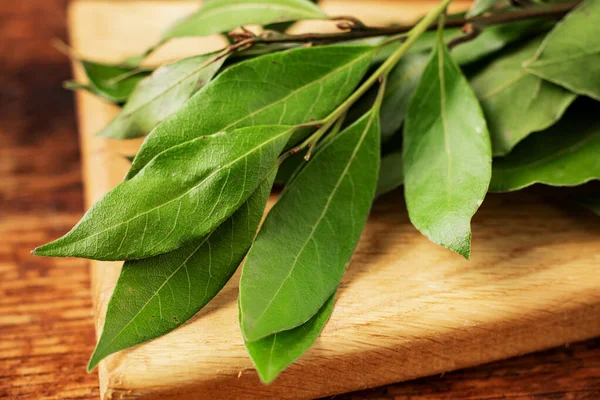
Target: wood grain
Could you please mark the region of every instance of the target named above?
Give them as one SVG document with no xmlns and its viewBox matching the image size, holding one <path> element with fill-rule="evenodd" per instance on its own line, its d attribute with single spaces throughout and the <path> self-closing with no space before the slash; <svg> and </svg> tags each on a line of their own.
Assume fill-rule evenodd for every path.
<svg viewBox="0 0 600 400">
<path fill-rule="evenodd" d="M 469 262 L 427 241 L 411 227 L 398 192 L 375 204 L 368 226 L 342 283 L 333 316 L 316 345 L 270 386 L 261 385 L 246 354 L 237 323 L 237 275 L 205 309 L 185 325 L 166 336 L 109 357 L 100 366 L 101 391 L 105 397 L 160 398 L 166 395 L 192 399 L 200 394 L 212 398 L 307 398 L 380 385 L 475 365 L 594 336 L 600 334 L 600 277 L 597 271 L 600 254 L 600 225 L 586 216 L 563 211 L 560 206 L 528 194 L 489 197 L 474 222 L 473 259 Z M 73 45 L 81 53 L 94 52 L 94 58 L 117 60 L 143 50 L 178 13 L 190 12 L 187 6 L 167 3 L 85 3 L 74 6 L 71 22 Z M 122 144 L 91 136 L 117 111 L 82 93 L 78 98 L 88 199 L 95 200 L 120 180 L 129 165 L 119 154 Z M 97 328 L 100 332 L 105 309 L 119 271 L 119 264 L 95 263 Z M 376 23 L 376 16 L 404 15 L 405 19 L 421 14 L 431 4 L 413 3 L 410 7 L 388 2 L 369 6 L 366 23 Z M 342 4 L 331 1 L 323 4 L 334 15 Z M 124 46 L 117 40 L 126 29 L 131 32 Z M 346 3 L 344 13 L 363 15 Z"/>
<path fill-rule="evenodd" d="M 87 261 L 72 259 L 49 259 L 30 257 L 29 252 L 33 247 L 64 234 L 81 217 L 83 210 L 79 151 L 71 94 L 60 89 L 61 82 L 70 77 L 70 67 L 67 59 L 52 48 L 50 40 L 55 37 L 65 38 L 65 10 L 67 2 L 63 0 L 0 1 L 0 239 L 0 393 L 1 399 L 98 399 L 99 392 L 96 374 L 85 374 L 85 365 L 94 345 L 92 306 L 89 296 L 89 274 Z M 600 399 L 600 339 L 448 374 L 337 397 L 345 399 L 551 399 Z M 579 217 L 594 217 L 571 210 Z M 388 361 L 401 362 L 393 354 Z"/>
</svg>

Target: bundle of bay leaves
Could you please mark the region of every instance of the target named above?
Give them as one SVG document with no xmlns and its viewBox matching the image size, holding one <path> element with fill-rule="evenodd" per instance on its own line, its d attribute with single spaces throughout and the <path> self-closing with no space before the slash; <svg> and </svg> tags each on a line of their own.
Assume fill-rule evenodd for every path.
<svg viewBox="0 0 600 400">
<path fill-rule="evenodd" d="M 432 241 L 469 258 L 471 237 L 470 222 L 488 191 L 513 191 L 538 183 L 555 186 L 577 186 L 600 176 L 600 0 L 566 3 L 523 2 L 522 6 L 506 5 L 500 0 L 478 0 L 466 15 L 444 15 L 450 0 L 444 0 L 411 29 L 367 27 L 350 17 L 343 33 L 294 35 L 283 32 L 293 21 L 329 18 L 309 0 L 211 0 L 192 15 L 171 27 L 155 47 L 116 66 L 81 60 L 90 83 L 68 83 L 71 88 L 88 90 L 111 102 L 124 103 L 121 112 L 99 135 L 114 139 L 146 137 L 124 181 L 94 205 L 68 234 L 35 250 L 33 254 L 58 257 L 73 256 L 101 260 L 126 260 L 109 305 L 103 330 L 89 364 L 90 371 L 107 355 L 171 332 L 199 311 L 219 292 L 245 258 L 239 288 L 240 326 L 246 346 L 262 380 L 268 383 L 313 344 L 331 314 L 338 285 L 361 235 L 375 197 L 403 185 L 410 222 Z M 153 70 L 137 66 L 150 52 L 172 38 L 227 34 L 231 44 L 219 52 L 181 59 Z M 274 181 L 285 187 L 260 229 L 258 228 Z M 242 25 L 263 25 L 264 33 L 229 33 Z M 585 200 L 598 211 L 600 197 Z"/>
</svg>

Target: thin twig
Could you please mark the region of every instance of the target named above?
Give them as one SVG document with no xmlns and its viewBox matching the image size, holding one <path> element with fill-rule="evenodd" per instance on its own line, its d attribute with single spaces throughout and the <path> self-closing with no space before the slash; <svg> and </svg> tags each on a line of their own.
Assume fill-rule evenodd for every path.
<svg viewBox="0 0 600 400">
<path fill-rule="evenodd" d="M 448 43 L 448 49 L 451 50 L 458 45 L 476 39 L 482 32 L 481 26 L 470 24 L 465 24 L 463 31 L 465 35 L 455 38 Z"/>
<path fill-rule="evenodd" d="M 309 33 L 296 35 L 276 33 L 270 31 L 251 39 L 256 43 L 268 44 L 269 43 L 285 43 L 304 42 L 317 43 L 343 41 L 364 38 L 393 35 L 405 33 L 411 30 L 415 25 L 404 25 L 406 26 L 384 27 L 374 27 L 366 26 L 344 32 L 328 33 Z M 471 23 L 481 26 L 486 26 L 518 21 L 537 18 L 559 18 L 580 4 L 580 0 L 575 2 L 561 3 L 544 6 L 513 10 L 514 11 L 504 11 L 467 18 L 449 18 L 446 22 L 445 27 L 460 27 L 466 24 Z M 433 24 L 427 30 L 434 30 L 437 25 Z M 351 20 L 347 17 L 341 17 L 338 19 Z"/>
</svg>

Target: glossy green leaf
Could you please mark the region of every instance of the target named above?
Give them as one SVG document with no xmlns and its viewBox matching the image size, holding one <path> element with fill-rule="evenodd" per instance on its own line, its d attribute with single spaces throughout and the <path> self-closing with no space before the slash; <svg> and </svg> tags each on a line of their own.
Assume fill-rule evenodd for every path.
<svg viewBox="0 0 600 400">
<path fill-rule="evenodd" d="M 312 318 L 336 289 L 355 248 L 365 224 L 375 193 L 379 162 L 380 145 L 378 112 L 373 110 L 340 133 L 328 140 L 286 187 L 280 198 L 268 215 L 246 259 L 242 273 L 239 298 L 241 326 L 245 341 L 255 341 L 275 333 L 295 328 Z"/>
<path fill-rule="evenodd" d="M 370 46 L 329 46 L 297 49 L 266 55 L 237 64 L 227 69 L 205 87 L 192 96 L 185 106 L 158 125 L 146 139 L 134 161 L 127 178 L 131 178 L 153 158 L 164 150 L 203 135 L 209 135 L 219 131 L 259 124 L 281 124 L 294 125 L 321 119 L 327 115 L 350 94 L 366 72 L 374 51 Z"/>
<path fill-rule="evenodd" d="M 535 19 L 533 20 L 518 21 L 490 26 L 485 27 L 481 33 L 474 39 L 459 44 L 451 50 L 451 54 L 455 62 L 461 65 L 467 65 L 481 60 L 498 52 L 510 44 L 531 36 L 550 30 L 555 23 L 542 19 Z M 435 46 L 436 40 L 436 32 L 432 31 L 428 31 L 423 34 L 411 48 L 410 52 L 420 52 L 431 49 Z M 460 37 L 464 36 L 460 28 L 448 28 L 444 30 L 445 43 L 448 43 Z M 383 57 L 390 54 L 394 47 L 389 45 L 381 50 L 377 57 Z"/>
<path fill-rule="evenodd" d="M 600 120 L 598 116 L 598 103 L 591 103 L 589 107 L 577 107 L 582 103 L 576 103 L 557 124 L 545 131 L 533 134 L 521 143 L 508 155 L 494 160 L 493 173 L 490 190 L 497 191 L 508 191 L 517 190 L 538 183 L 555 186 L 572 186 L 579 185 L 592 180 L 600 178 Z"/>
<path fill-rule="evenodd" d="M 164 40 L 177 37 L 194 36 L 206 36 L 219 33 L 225 33 L 243 25 L 264 25 L 281 22 L 311 19 L 327 19 L 325 15 L 315 4 L 307 0 L 212 0 L 206 2 L 201 9 L 175 24 L 163 36 Z"/>
<path fill-rule="evenodd" d="M 284 369 L 295 361 L 306 351 L 312 346 L 325 326 L 331 315 L 335 299 L 335 293 L 326 302 L 315 315 L 303 324 L 290 330 L 279 332 L 254 342 L 245 342 L 246 347 L 262 381 L 267 384 L 272 382 Z"/>
<path fill-rule="evenodd" d="M 85 73 L 89 81 L 89 85 L 82 85 L 84 89 L 111 102 L 118 103 L 126 101 L 140 80 L 148 76 L 151 71 L 146 69 L 132 68 L 128 68 L 115 65 L 105 64 L 88 61 L 80 61 Z M 66 84 L 68 89 L 74 86 Z"/>
<path fill-rule="evenodd" d="M 509 45 L 516 42 L 543 32 L 550 30 L 555 22 L 542 19 L 518 21 L 485 27 L 476 39 L 460 44 L 453 48 L 451 52 L 453 59 L 460 65 L 465 65 L 480 61 L 487 57 L 498 53 Z"/>
<path fill-rule="evenodd" d="M 98 135 L 116 139 L 128 139 L 147 135 L 157 124 L 184 105 L 194 93 L 203 87 L 210 81 L 220 68 L 225 58 L 214 61 L 214 54 L 186 58 L 160 67 L 150 76 L 140 81 L 121 111 Z"/>
<path fill-rule="evenodd" d="M 305 152 L 300 152 L 289 157 L 280 165 L 275 181 L 275 185 L 285 185 L 291 178 L 295 173 L 297 169 L 306 163 L 305 159 L 304 161 Z"/>
<path fill-rule="evenodd" d="M 573 92 L 600 100 L 600 0 L 586 0 L 559 22 L 542 43 L 533 61 L 527 65 L 527 70 L 546 80 L 550 81 L 568 89 Z"/>
<path fill-rule="evenodd" d="M 470 253 L 470 220 L 484 199 L 491 175 L 491 147 L 485 120 L 475 95 L 457 65 L 451 58 L 441 36 L 410 103 L 404 131 L 404 141 L 403 146 L 405 195 L 409 216 L 414 226 L 431 240 L 468 258 Z"/>
<path fill-rule="evenodd" d="M 560 86 L 555 85 L 527 72 L 523 67 L 523 62 L 533 55 L 541 42 L 542 38 L 537 38 L 515 47 L 501 55 L 472 77 L 471 84 L 480 102 L 486 116 L 491 136 L 494 155 L 505 155 L 519 142 L 533 132 L 543 130 L 556 122 L 577 96 Z"/>
<path fill-rule="evenodd" d="M 266 172 L 272 168 L 294 128 L 285 126 L 255 126 L 198 138 L 161 153 L 134 179 L 121 183 L 93 206 L 76 226 L 62 238 L 36 249 L 34 254 L 45 256 L 73 256 L 104 260 L 125 260 L 146 258 L 171 251 L 207 234 L 229 217 L 255 190 L 264 177 Z"/>
<path fill-rule="evenodd" d="M 113 353 L 163 335 L 175 329 L 201 310 L 222 288 L 232 276 L 248 250 L 254 238 L 270 192 L 275 172 L 274 168 L 250 198 L 234 214 L 208 235 L 172 252 L 141 260 L 125 262 L 108 307 L 102 334 L 88 365 L 88 370 L 93 369 L 100 360 Z"/>
<path fill-rule="evenodd" d="M 390 73 L 388 85 L 381 112 L 381 125 L 383 142 L 388 141 L 400 128 L 405 118 L 409 102 L 413 91 L 419 81 L 428 59 L 424 51 L 429 50 L 434 46 L 435 32 L 426 32 L 425 37 L 416 43 L 411 52 L 401 59 L 397 67 Z M 488 27 L 474 40 L 456 46 L 451 52 L 453 59 L 460 65 L 471 64 L 499 51 L 509 44 L 529 35 L 549 28 L 549 24 L 545 21 L 535 20 L 533 21 L 521 21 Z M 446 43 L 463 35 L 460 29 L 445 29 Z M 389 55 L 389 49 L 385 50 L 387 46 L 376 57 Z"/>
<path fill-rule="evenodd" d="M 422 73 L 429 58 L 429 54 L 424 52 L 420 53 L 410 53 L 404 56 L 390 73 L 388 79 L 380 111 L 382 140 L 386 142 L 399 130 L 407 114 L 409 102 L 416 87 L 420 80 Z"/>
<path fill-rule="evenodd" d="M 393 152 L 386 155 L 381 158 L 381 165 L 377 184 L 376 195 L 377 197 L 401 187 L 404 181 L 403 166 L 403 158 L 401 152 Z"/>
</svg>

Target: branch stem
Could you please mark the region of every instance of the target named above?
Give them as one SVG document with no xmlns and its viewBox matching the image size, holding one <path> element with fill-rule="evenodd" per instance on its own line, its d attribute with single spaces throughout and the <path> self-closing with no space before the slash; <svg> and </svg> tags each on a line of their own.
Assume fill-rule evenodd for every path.
<svg viewBox="0 0 600 400">
<path fill-rule="evenodd" d="M 420 24 L 422 20 L 418 24 L 390 27 L 375 27 L 365 26 L 352 30 L 344 32 L 328 33 L 323 34 L 315 33 L 310 33 L 294 35 L 290 34 L 277 34 L 253 37 L 254 42 L 263 44 L 274 43 L 284 43 L 307 42 L 315 43 L 345 41 L 357 39 L 374 37 L 405 34 L 413 30 L 416 26 Z M 580 4 L 580 0 L 562 3 L 532 7 L 508 11 L 503 11 L 466 18 L 447 18 L 445 25 L 447 28 L 458 27 L 471 23 L 486 26 L 531 19 L 540 18 L 558 18 L 563 16 L 568 12 Z M 437 25 L 434 22 L 427 26 L 425 30 L 435 30 Z M 347 17 L 340 17 L 332 19 L 347 19 Z"/>
<path fill-rule="evenodd" d="M 340 105 L 322 121 L 323 125 L 299 145 L 290 150 L 291 154 L 297 153 L 307 147 L 313 147 L 335 123 L 340 118 L 345 115 L 349 108 L 371 88 L 375 83 L 379 81 L 383 87 L 389 73 L 402 57 L 408 52 L 410 48 L 422 34 L 426 32 L 431 25 L 435 23 L 453 0 L 443 0 L 421 20 L 405 35 L 406 39 L 395 52 L 382 63 L 373 74 L 372 74 Z M 376 106 L 381 102 L 382 92 L 382 88 L 376 102 Z"/>
</svg>

